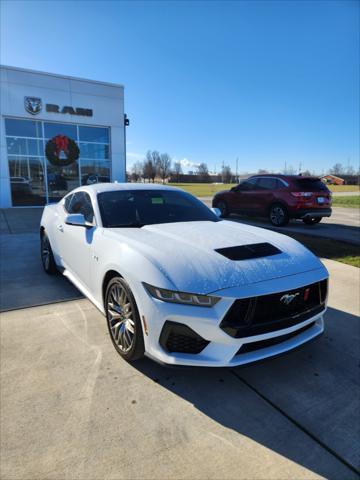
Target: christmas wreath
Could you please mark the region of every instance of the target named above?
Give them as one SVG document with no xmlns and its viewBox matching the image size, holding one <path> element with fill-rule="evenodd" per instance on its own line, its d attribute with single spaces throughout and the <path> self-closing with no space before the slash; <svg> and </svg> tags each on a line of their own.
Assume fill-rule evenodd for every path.
<svg viewBox="0 0 360 480">
<path fill-rule="evenodd" d="M 68 137 L 63 135 L 57 135 L 48 141 L 45 148 L 45 153 L 47 158 L 52 165 L 59 166 L 67 166 L 71 164 L 79 158 L 80 150 L 75 141 Z"/>
</svg>

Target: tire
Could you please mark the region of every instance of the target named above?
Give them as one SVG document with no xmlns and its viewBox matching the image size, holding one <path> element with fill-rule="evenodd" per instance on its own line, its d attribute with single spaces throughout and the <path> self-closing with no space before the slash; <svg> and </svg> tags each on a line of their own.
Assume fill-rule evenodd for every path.
<svg viewBox="0 0 360 480">
<path fill-rule="evenodd" d="M 121 357 L 130 362 L 140 359 L 144 356 L 144 340 L 140 318 L 135 300 L 130 288 L 126 281 L 122 278 L 118 276 L 111 279 L 106 288 L 105 301 L 105 308 L 107 321 L 110 337 L 115 348 Z"/>
<path fill-rule="evenodd" d="M 228 217 L 230 213 L 229 210 L 228 206 L 226 202 L 222 200 L 221 200 L 216 203 L 215 207 L 219 209 L 221 213 L 221 217 L 224 218 Z"/>
<path fill-rule="evenodd" d="M 289 216 L 287 209 L 284 205 L 278 203 L 274 204 L 270 207 L 269 218 L 271 223 L 275 226 L 279 227 L 284 226 L 288 224 L 290 219 Z"/>
<path fill-rule="evenodd" d="M 51 247 L 49 239 L 45 231 L 41 234 L 40 245 L 40 249 L 41 259 L 44 270 L 48 275 L 52 275 L 58 272 Z"/>
<path fill-rule="evenodd" d="M 322 219 L 322 217 L 306 217 L 308 218 L 304 218 L 303 221 L 306 225 L 314 225 L 319 223 Z"/>
</svg>

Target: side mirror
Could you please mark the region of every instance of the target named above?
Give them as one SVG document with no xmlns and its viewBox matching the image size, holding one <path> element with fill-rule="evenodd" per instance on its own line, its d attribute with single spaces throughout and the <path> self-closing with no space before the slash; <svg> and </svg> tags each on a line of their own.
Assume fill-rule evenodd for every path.
<svg viewBox="0 0 360 480">
<path fill-rule="evenodd" d="M 231 190 L 232 192 L 236 192 L 240 190 L 239 185 L 232 187 Z"/>
<path fill-rule="evenodd" d="M 211 208 L 211 210 L 217 217 L 221 217 L 221 212 L 219 208 Z"/>
<path fill-rule="evenodd" d="M 65 222 L 66 224 L 75 226 L 88 227 L 92 227 L 92 225 L 88 222 L 85 219 L 84 215 L 82 214 L 70 214 L 66 216 Z"/>
</svg>

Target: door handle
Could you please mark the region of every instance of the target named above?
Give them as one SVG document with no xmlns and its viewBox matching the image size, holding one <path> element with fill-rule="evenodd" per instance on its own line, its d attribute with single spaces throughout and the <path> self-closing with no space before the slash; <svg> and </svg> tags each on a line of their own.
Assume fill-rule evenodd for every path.
<svg viewBox="0 0 360 480">
<path fill-rule="evenodd" d="M 63 226 L 62 224 L 58 225 L 57 224 L 57 229 L 61 232 L 63 232 L 64 231 Z"/>
</svg>

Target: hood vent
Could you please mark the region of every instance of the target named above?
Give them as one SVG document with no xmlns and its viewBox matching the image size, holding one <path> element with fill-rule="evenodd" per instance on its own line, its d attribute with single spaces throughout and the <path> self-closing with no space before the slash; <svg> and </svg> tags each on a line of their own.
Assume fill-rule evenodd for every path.
<svg viewBox="0 0 360 480">
<path fill-rule="evenodd" d="M 270 256 L 282 253 L 278 248 L 274 246 L 269 243 L 257 243 L 257 244 L 238 246 L 216 249 L 214 250 L 218 253 L 231 260 L 244 260 L 253 259 L 257 258 Z"/>
</svg>

